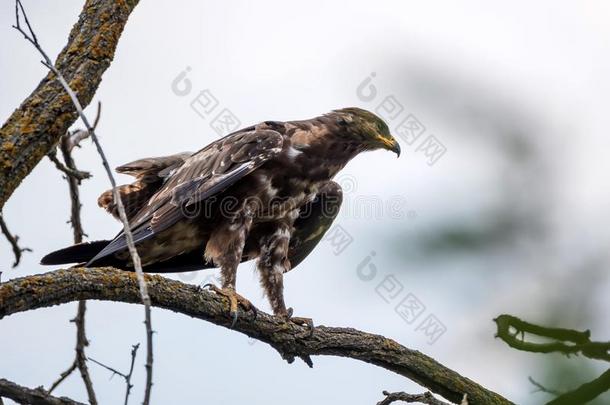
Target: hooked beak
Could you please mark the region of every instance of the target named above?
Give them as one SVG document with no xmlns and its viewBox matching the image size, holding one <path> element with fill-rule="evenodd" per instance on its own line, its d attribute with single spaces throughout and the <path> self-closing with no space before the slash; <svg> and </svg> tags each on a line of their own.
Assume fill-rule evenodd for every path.
<svg viewBox="0 0 610 405">
<path fill-rule="evenodd" d="M 399 144 L 397 140 L 393 137 L 387 138 L 382 136 L 378 136 L 377 139 L 380 143 L 382 148 L 393 152 L 397 154 L 397 157 L 399 157 L 401 152 L 401 149 Z"/>
</svg>

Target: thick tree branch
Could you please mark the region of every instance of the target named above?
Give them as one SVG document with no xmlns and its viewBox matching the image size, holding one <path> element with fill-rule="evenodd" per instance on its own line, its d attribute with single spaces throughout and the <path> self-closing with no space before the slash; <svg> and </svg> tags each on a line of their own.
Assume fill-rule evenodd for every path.
<svg viewBox="0 0 610 405">
<path fill-rule="evenodd" d="M 417 403 L 431 405 L 450 405 L 447 403 L 439 400 L 434 397 L 432 393 L 428 392 L 421 394 L 410 394 L 403 392 L 397 392 L 391 393 L 387 391 L 383 391 L 383 393 L 386 397 L 381 401 L 376 404 L 379 405 L 389 405 L 393 403 L 398 401 L 410 403 Z"/>
<path fill-rule="evenodd" d="M 18 385 L 5 379 L 0 379 L 0 397 L 8 398 L 20 404 L 43 405 L 85 405 L 65 397 L 56 397 L 52 396 L 46 391 L 40 387 L 36 389 L 32 389 Z"/>
<path fill-rule="evenodd" d="M 286 322 L 259 311 L 256 320 L 251 312 L 242 314 L 234 329 L 251 337 L 271 345 L 290 363 L 297 357 L 306 358 L 312 355 L 327 355 L 347 357 L 367 362 L 389 370 L 408 378 L 453 402 L 459 403 L 467 393 L 470 405 L 512 404 L 508 400 L 449 369 L 422 353 L 407 348 L 390 339 L 349 328 L 341 328 L 317 326 L 311 335 L 308 328 Z M 109 268 L 72 268 L 16 279 L 0 284 L 0 318 L 11 314 L 83 299 L 93 299 L 135 303 L 141 303 L 141 296 L 135 274 Z M 231 324 L 227 299 L 191 285 L 157 276 L 146 275 L 152 305 L 227 327 Z"/>
<path fill-rule="evenodd" d="M 13 113 L 0 129 L 0 210 L 23 179 L 49 151 L 53 149 L 61 137 L 75 121 L 77 117 L 76 109 L 53 73 L 49 72 L 32 93 Z M 102 75 L 110 65 L 119 39 L 130 14 L 138 2 L 137 0 L 87 0 L 77 22 L 72 29 L 67 43 L 56 59 L 55 66 L 65 77 L 69 85 L 77 94 L 82 105 L 88 105 L 100 83 Z"/>
</svg>

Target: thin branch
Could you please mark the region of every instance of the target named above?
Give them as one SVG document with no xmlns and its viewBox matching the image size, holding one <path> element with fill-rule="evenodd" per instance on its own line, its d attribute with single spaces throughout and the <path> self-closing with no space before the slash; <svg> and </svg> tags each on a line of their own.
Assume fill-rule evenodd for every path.
<svg viewBox="0 0 610 405">
<path fill-rule="evenodd" d="M 18 385 L 5 379 L 0 379 L 0 397 L 8 398 L 20 404 L 45 405 L 85 405 L 66 397 L 55 397 L 51 395 L 41 387 L 34 389 L 32 389 Z"/>
<path fill-rule="evenodd" d="M 79 171 L 71 154 L 72 148 L 68 147 L 70 140 L 73 135 L 68 132 L 61 139 L 60 146 L 65 164 L 61 163 L 55 153 L 51 159 L 55 162 L 58 169 L 66 173 L 66 179 L 68 183 L 71 205 L 71 216 L 70 222 L 73 229 L 73 235 L 74 243 L 81 243 L 85 234 L 82 225 L 80 211 L 82 206 L 80 201 L 79 188 L 82 179 L 88 177 L 83 177 L 75 174 L 84 172 Z M 72 321 L 76 326 L 76 334 L 75 357 L 70 367 L 60 375 L 59 379 L 53 383 L 49 390 L 49 394 L 56 388 L 73 372 L 78 369 L 86 389 L 88 396 L 89 404 L 94 405 L 98 403 L 86 362 L 85 347 L 89 345 L 85 329 L 86 301 L 82 300 L 78 304 L 77 315 Z M 99 106 L 98 108 L 98 118 L 99 116 Z"/>
<path fill-rule="evenodd" d="M 85 347 L 90 345 L 85 333 L 85 323 L 86 301 L 81 299 L 78 304 L 77 316 L 74 321 L 77 327 L 77 342 L 75 350 L 76 354 L 75 360 L 82 379 L 87 391 L 90 404 L 93 405 L 97 404 L 97 401 L 95 393 L 86 362 Z"/>
<path fill-rule="evenodd" d="M 394 402 L 400 401 L 410 403 L 418 403 L 430 405 L 449 405 L 447 402 L 441 401 L 435 398 L 431 392 L 426 392 L 422 394 L 408 394 L 404 392 L 397 392 L 391 393 L 387 391 L 381 392 L 387 397 L 382 400 L 376 404 L 379 405 L 388 405 Z"/>
<path fill-rule="evenodd" d="M 150 301 L 139 256 L 136 249 L 133 237 L 122 200 L 119 195 L 115 180 L 113 174 L 95 131 L 94 127 L 90 124 L 76 95 L 61 73 L 52 63 L 37 41 L 20 1 L 16 0 L 19 5 L 31 36 L 28 35 L 21 27 L 19 23 L 19 13 L 16 7 L 16 26 L 13 27 L 23 34 L 36 48 L 44 59 L 42 63 L 52 71 L 70 97 L 80 117 L 93 141 L 100 156 L 108 177 L 110 181 L 123 229 L 127 245 L 138 280 L 140 292 L 145 311 L 145 325 L 147 337 L 146 384 L 143 405 L 149 405 L 152 387 L 153 357 L 153 335 L 151 318 Z"/>
<path fill-rule="evenodd" d="M 119 371 L 91 357 L 87 358 L 94 363 L 104 368 L 112 373 L 111 377 L 115 375 L 117 375 L 125 379 L 127 379 L 127 375 L 126 375 Z"/>
<path fill-rule="evenodd" d="M 127 405 L 131 391 L 132 387 L 131 380 L 133 373 L 135 361 L 140 344 L 132 345 L 131 356 L 131 360 L 129 373 L 125 374 L 109 366 L 90 357 L 89 358 L 92 362 L 106 369 L 112 373 L 112 376 L 117 375 L 121 377 L 125 380 L 126 388 L 126 392 L 125 396 L 124 405 Z"/>
<path fill-rule="evenodd" d="M 59 378 L 52 384 L 48 391 L 48 393 L 52 393 L 68 376 L 70 376 L 77 366 L 76 361 L 73 361 L 71 365 L 68 369 L 61 373 Z"/>
<path fill-rule="evenodd" d="M 610 342 L 594 342 L 590 340 L 590 331 L 578 331 L 570 329 L 545 327 L 527 322 L 513 316 L 504 314 L 499 316 L 495 320 L 497 327 L 497 331 L 496 335 L 511 347 L 519 350 L 540 353 L 549 353 L 556 352 L 566 355 L 577 354 L 581 354 L 588 358 L 601 360 L 610 361 Z M 551 342 L 537 343 L 526 341 L 523 337 L 527 333 L 551 340 Z M 520 334 L 522 338 L 517 338 Z"/>
<path fill-rule="evenodd" d="M 84 171 L 73 170 L 64 165 L 58 158 L 57 155 L 56 150 L 53 150 L 47 154 L 47 157 L 55 164 L 56 168 L 62 172 L 67 176 L 75 179 L 79 182 L 83 180 L 91 177 L 91 173 Z"/>
<path fill-rule="evenodd" d="M 297 358 L 319 355 L 328 355 L 352 358 L 390 370 L 415 382 L 452 402 L 459 402 L 466 393 L 471 405 L 483 405 L 512 404 L 510 401 L 449 369 L 423 353 L 407 348 L 392 340 L 379 335 L 362 332 L 355 329 L 318 326 L 311 333 L 308 327 L 300 326 L 258 311 L 257 316 L 250 312 L 240 313 L 239 321 L 232 330 L 266 343 L 278 351 L 283 358 L 290 362 Z M 100 268 L 74 268 L 14 279 L 0 284 L 0 318 L 12 314 L 84 299 L 104 300 L 131 303 L 142 303 L 136 274 L 108 267 Z M 151 301 L 154 306 L 167 309 L 229 328 L 232 322 L 229 312 L 229 304 L 226 298 L 190 285 L 156 275 L 146 275 Z"/>
<path fill-rule="evenodd" d="M 24 252 L 31 252 L 32 250 L 26 247 L 25 248 L 21 248 L 18 243 L 19 239 L 19 235 L 13 235 L 8 228 L 8 227 L 4 220 L 2 213 L 0 211 L 0 228 L 2 232 L 12 248 L 15 260 L 12 266 L 14 269 L 18 266 L 21 260 L 22 254 Z"/>
<path fill-rule="evenodd" d="M 138 349 L 139 349 L 140 344 L 132 345 L 130 370 L 126 378 L 126 391 L 124 405 L 128 405 L 129 398 L 133 385 L 131 384 L 131 380 L 133 373 L 135 361 Z"/>
<path fill-rule="evenodd" d="M 536 388 L 535 392 L 542 392 L 555 396 L 560 396 L 563 392 L 545 387 L 544 385 L 536 381 L 533 377 L 529 376 L 528 379 L 531 384 Z"/>
<path fill-rule="evenodd" d="M 71 203 L 71 214 L 70 221 L 73 231 L 74 243 L 81 243 L 85 234 L 82 226 L 81 215 L 80 213 L 82 205 L 80 201 L 79 188 L 80 182 L 81 180 L 77 177 L 68 175 L 67 178 Z M 83 131 L 79 130 L 74 133 L 68 133 L 62 137 L 59 147 L 61 151 L 66 167 L 71 171 L 80 172 L 77 168 L 71 152 L 72 152 L 74 145 L 78 145 L 73 139 L 76 134 L 84 133 L 88 135 L 88 131 Z M 98 102 L 98 113 L 97 117 L 99 118 L 100 105 Z M 79 134 L 79 140 L 84 139 L 89 135 L 82 137 Z"/>
</svg>

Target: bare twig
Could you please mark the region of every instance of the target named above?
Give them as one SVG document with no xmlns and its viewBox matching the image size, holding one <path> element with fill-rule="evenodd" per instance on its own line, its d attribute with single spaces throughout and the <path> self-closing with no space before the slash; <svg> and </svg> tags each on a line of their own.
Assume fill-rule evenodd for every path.
<svg viewBox="0 0 610 405">
<path fill-rule="evenodd" d="M 90 345 L 85 333 L 85 324 L 86 302 L 85 300 L 80 300 L 78 304 L 77 316 L 74 320 L 77 327 L 77 341 L 75 350 L 76 354 L 75 363 L 80 372 L 82 378 L 87 391 L 90 404 L 95 405 L 97 401 L 95 393 L 86 362 L 85 347 Z"/>
<path fill-rule="evenodd" d="M 65 164 L 61 163 L 55 154 L 51 158 L 56 164 L 57 168 L 65 173 L 68 184 L 71 203 L 71 215 L 70 220 L 73 230 L 74 243 L 81 243 L 85 234 L 82 227 L 81 217 L 80 212 L 81 206 L 79 194 L 79 186 L 82 179 L 90 177 L 83 177 L 78 173 L 85 173 L 78 170 L 71 154 L 72 147 L 68 147 L 72 134 L 67 132 L 62 138 L 60 146 Z M 73 372 L 78 369 L 86 389 L 88 396 L 89 403 L 92 405 L 97 405 L 97 400 L 86 362 L 85 348 L 90 343 L 86 337 L 85 326 L 86 301 L 82 300 L 78 304 L 77 315 L 72 321 L 76 326 L 76 336 L 75 357 L 70 367 L 60 375 L 59 379 L 54 382 L 49 390 L 49 394 L 56 388 Z M 99 106 L 98 108 L 98 118 L 99 116 Z"/>
<path fill-rule="evenodd" d="M 83 180 L 91 177 L 91 173 L 84 171 L 72 170 L 66 166 L 58 159 L 57 155 L 56 150 L 53 150 L 47 154 L 48 158 L 55 164 L 56 168 L 68 176 L 74 178 L 79 182 Z"/>
<path fill-rule="evenodd" d="M 534 379 L 533 377 L 529 376 L 528 379 L 531 384 L 535 387 L 536 387 L 536 391 L 534 392 L 542 392 L 550 394 L 555 396 L 559 396 L 563 393 L 560 391 L 548 388 L 543 385 L 535 380 Z"/>
<path fill-rule="evenodd" d="M 383 393 L 386 397 L 381 401 L 376 404 L 379 405 L 388 405 L 394 402 L 400 401 L 410 403 L 418 403 L 432 405 L 449 405 L 448 403 L 439 400 L 435 398 L 431 392 L 426 392 L 422 394 L 408 394 L 404 392 L 399 392 L 391 393 L 387 391 L 383 391 Z"/>
<path fill-rule="evenodd" d="M 133 374 L 134 366 L 138 348 L 139 348 L 140 343 L 137 344 L 132 346 L 131 357 L 131 361 L 129 373 L 127 374 L 126 383 L 126 391 L 124 405 L 128 405 L 128 402 L 131 390 L 133 386 L 131 383 L 131 379 Z"/>
<path fill-rule="evenodd" d="M 131 356 L 131 360 L 129 373 L 125 374 L 109 366 L 90 357 L 89 356 L 89 360 L 110 371 L 114 375 L 118 375 L 124 379 L 126 384 L 126 392 L 125 396 L 124 405 L 127 405 L 131 391 L 132 387 L 131 380 L 133 373 L 135 361 L 140 344 L 132 345 Z"/>
<path fill-rule="evenodd" d="M 13 235 L 8 228 L 8 227 L 4 220 L 2 212 L 0 215 L 0 228 L 5 237 L 10 244 L 12 248 L 15 260 L 12 266 L 14 268 L 18 266 L 21 260 L 22 254 L 24 252 L 31 252 L 32 250 L 26 247 L 25 248 L 21 248 L 18 243 L 19 239 L 19 235 Z"/>
<path fill-rule="evenodd" d="M 74 243 L 81 243 L 86 235 L 83 230 L 80 212 L 82 205 L 80 201 L 79 190 L 81 180 L 78 176 L 73 176 L 67 173 L 67 179 L 69 187 L 69 191 L 71 202 L 71 213 L 70 222 L 73 229 L 74 239 Z M 59 147 L 62 153 L 66 168 L 71 172 L 80 172 L 77 168 L 71 153 L 74 147 L 79 145 L 80 140 L 87 138 L 89 135 L 89 131 L 77 130 L 72 133 L 68 132 L 61 139 Z M 96 126 L 100 116 L 101 106 L 99 102 L 98 107 L 95 124 Z"/>
<path fill-rule="evenodd" d="M 77 365 L 76 361 L 73 361 L 69 368 L 60 374 L 60 376 L 51 386 L 48 391 L 48 393 L 52 393 L 67 377 L 71 375 L 74 370 L 76 369 Z"/>
<path fill-rule="evenodd" d="M 77 335 L 75 351 L 75 359 L 69 368 L 60 375 L 59 379 L 54 382 L 48 391 L 49 394 L 53 392 L 69 375 L 77 369 L 79 370 L 88 394 L 89 403 L 93 405 L 98 404 L 86 363 L 85 347 L 88 346 L 88 341 L 85 334 L 85 321 L 86 301 L 81 300 L 78 305 L 78 309 L 76 318 L 72 320 L 77 325 Z"/>
<path fill-rule="evenodd" d="M 231 329 L 266 343 L 278 351 L 283 358 L 291 363 L 297 357 L 327 355 L 351 358 L 381 367 L 405 377 L 452 402 L 460 402 L 466 392 L 470 405 L 506 405 L 512 402 L 448 368 L 422 353 L 405 347 L 393 340 L 354 329 L 318 326 L 311 332 L 308 327 L 297 325 L 259 311 L 256 316 L 250 310 L 240 315 L 241 320 Z M 105 300 L 130 303 L 142 303 L 136 274 L 108 267 L 100 268 L 75 268 L 54 271 L 12 280 L 0 284 L 0 318 L 11 314 L 83 299 Z M 228 309 L 229 304 L 226 298 L 190 285 L 156 275 L 146 275 L 151 301 L 153 305 L 229 328 L 232 322 Z"/>
<path fill-rule="evenodd" d="M 34 389 L 27 388 L 4 379 L 0 379 L 0 397 L 8 398 L 20 404 L 47 405 L 85 405 L 66 397 L 55 397 L 51 395 L 41 387 Z"/>
<path fill-rule="evenodd" d="M 141 297 L 145 308 L 145 324 L 147 337 L 146 384 L 143 405 L 149 405 L 152 387 L 153 343 L 153 334 L 151 320 L 150 300 L 142 269 L 140 258 L 137 252 L 128 220 L 125 211 L 122 200 L 119 195 L 114 177 L 98 138 L 95 132 L 94 127 L 90 124 L 76 95 L 64 78 L 59 70 L 55 67 L 50 59 L 40 46 L 26 15 L 20 0 L 16 0 L 16 24 L 14 28 L 21 32 L 27 40 L 35 46 L 44 59 L 42 63 L 52 71 L 70 97 L 80 117 L 93 141 L 100 156 L 108 177 L 110 181 L 123 229 L 126 241 L 136 274 L 138 279 Z M 23 16 L 29 32 L 29 36 L 20 25 L 19 15 L 20 15 L 19 9 Z"/>
<path fill-rule="evenodd" d="M 106 369 L 112 373 L 111 378 L 115 375 L 118 375 L 125 379 L 127 378 L 127 375 L 101 362 L 91 357 L 87 358 L 94 363 Z"/>
<path fill-rule="evenodd" d="M 128 405 L 129 396 L 131 391 L 131 389 L 133 386 L 131 383 L 131 379 L 133 374 L 134 366 L 138 348 L 139 348 L 139 343 L 137 344 L 132 346 L 131 357 L 130 371 L 127 375 L 126 382 L 126 393 L 125 398 L 124 405 Z"/>
</svg>

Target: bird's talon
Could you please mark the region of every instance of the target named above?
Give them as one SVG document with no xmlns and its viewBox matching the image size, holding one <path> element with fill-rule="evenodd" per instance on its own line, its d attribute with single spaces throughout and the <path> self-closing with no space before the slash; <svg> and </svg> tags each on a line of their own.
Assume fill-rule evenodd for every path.
<svg viewBox="0 0 610 405">
<path fill-rule="evenodd" d="M 217 286 L 211 283 L 207 283 L 198 287 L 203 290 L 204 289 L 208 288 L 212 291 L 217 292 L 218 288 Z"/>
<path fill-rule="evenodd" d="M 231 310 L 230 315 L 232 319 L 232 322 L 230 328 L 233 329 L 235 325 L 236 324 L 238 319 L 238 315 L 237 311 L 232 311 Z"/>
<path fill-rule="evenodd" d="M 232 320 L 230 328 L 233 328 L 237 322 L 239 316 L 238 311 L 238 306 L 240 305 L 247 311 L 252 311 L 254 314 L 254 318 L 255 320 L 258 314 L 256 307 L 248 300 L 235 292 L 235 290 L 231 288 L 220 288 L 213 284 L 209 283 L 203 286 L 202 288 L 208 288 L 216 293 L 225 297 L 229 300 L 229 314 Z"/>
<path fill-rule="evenodd" d="M 300 326 L 308 327 L 309 332 L 308 336 L 312 336 L 314 331 L 314 324 L 312 318 L 298 317 L 293 317 L 293 308 L 288 308 L 285 315 L 283 317 L 286 322 L 290 322 Z"/>
<path fill-rule="evenodd" d="M 308 336 L 312 336 L 314 331 L 314 324 L 312 319 L 311 318 L 299 317 L 292 317 L 291 316 L 290 321 L 298 325 L 303 326 L 308 328 L 309 334 Z"/>
</svg>

